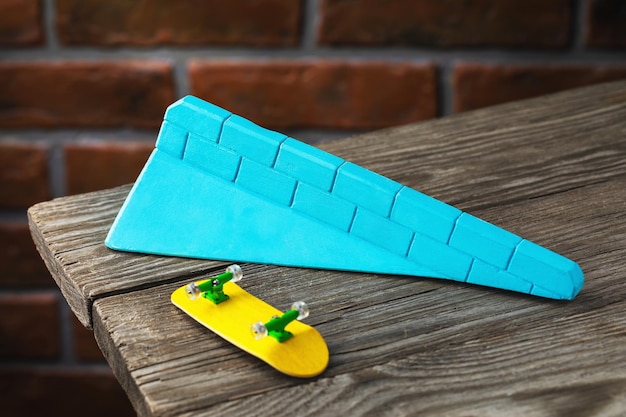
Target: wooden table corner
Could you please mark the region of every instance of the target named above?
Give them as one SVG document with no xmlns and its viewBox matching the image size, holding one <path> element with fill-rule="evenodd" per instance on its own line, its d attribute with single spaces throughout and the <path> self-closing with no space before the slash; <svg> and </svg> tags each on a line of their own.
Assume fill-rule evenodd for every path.
<svg viewBox="0 0 626 417">
<path fill-rule="evenodd" d="M 104 239 L 131 186 L 127 186 L 43 202 L 28 209 L 29 223 L 35 244 L 67 302 L 82 324 L 93 329 L 97 342 L 140 416 L 274 415 L 394 415 L 455 416 L 478 415 L 529 416 L 579 415 L 618 416 L 626 412 L 626 80 L 593 86 L 324 143 L 319 147 L 430 195 L 567 256 L 580 264 L 587 278 L 580 296 L 566 303 L 444 280 L 242 264 L 247 277 L 240 286 L 276 306 L 288 305 L 292 300 L 306 299 L 312 312 L 307 322 L 315 326 L 326 339 L 332 359 L 325 373 L 311 380 L 286 377 L 209 332 L 174 307 L 168 296 L 183 283 L 224 270 L 225 262 L 115 252 L 103 246 Z"/>
</svg>

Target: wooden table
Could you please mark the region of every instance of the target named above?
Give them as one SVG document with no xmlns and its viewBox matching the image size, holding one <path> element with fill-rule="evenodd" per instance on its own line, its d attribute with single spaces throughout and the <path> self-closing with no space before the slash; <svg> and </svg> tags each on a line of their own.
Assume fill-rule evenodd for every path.
<svg viewBox="0 0 626 417">
<path fill-rule="evenodd" d="M 129 186 L 42 202 L 29 210 L 30 225 L 36 245 L 75 314 L 94 334 L 111 367 L 140 415 L 160 416 L 183 415 L 420 415 L 433 416 L 506 415 L 541 416 L 623 415 L 626 411 L 626 80 L 505 105 L 326 143 L 322 148 L 442 200 L 576 260 L 586 273 L 586 285 L 575 301 L 561 302 L 442 280 L 242 264 L 247 277 L 240 285 L 278 307 L 297 299 L 307 300 L 312 312 L 308 320 L 324 335 L 332 355 L 328 369 L 319 377 L 308 381 L 287 377 L 217 337 L 177 310 L 169 301 L 170 292 L 185 282 L 223 270 L 227 263 L 111 252 L 102 242 L 128 191 Z"/>
</svg>

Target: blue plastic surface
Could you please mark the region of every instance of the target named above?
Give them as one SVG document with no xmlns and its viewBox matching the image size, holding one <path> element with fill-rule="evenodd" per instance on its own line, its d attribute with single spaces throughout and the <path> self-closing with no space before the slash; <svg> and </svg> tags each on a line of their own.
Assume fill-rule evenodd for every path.
<svg viewBox="0 0 626 417">
<path fill-rule="evenodd" d="M 218 176 L 229 181 L 233 181 L 239 170 L 242 157 L 228 149 L 219 146 L 214 142 L 205 139 L 195 134 L 189 134 L 185 151 L 182 160 L 202 170 L 206 170 L 209 174 Z"/>
<path fill-rule="evenodd" d="M 219 144 L 224 147 L 232 150 L 245 157 L 253 159 L 256 162 L 268 166 L 273 166 L 277 156 L 280 145 L 287 137 L 283 134 L 268 130 L 261 127 L 248 120 L 236 115 L 232 115 L 225 120 L 219 139 Z"/>
<path fill-rule="evenodd" d="M 391 220 L 408 227 L 443 243 L 448 243 L 457 220 L 461 214 L 461 210 L 457 209 L 431 197 L 410 188 L 404 187 L 397 193 L 391 216 Z"/>
<path fill-rule="evenodd" d="M 490 263 L 501 269 L 506 269 L 515 249 L 522 239 L 519 237 L 509 232 L 468 214 L 464 212 L 457 220 L 449 245 L 464 252 L 469 254 L 474 257 Z"/>
<path fill-rule="evenodd" d="M 290 206 L 295 192 L 296 180 L 277 171 L 255 162 L 248 159 L 243 159 L 240 169 L 235 181 L 236 184 L 250 191 L 261 195 L 282 205 Z"/>
<path fill-rule="evenodd" d="M 436 273 L 432 277 L 449 279 L 462 282 L 466 282 L 472 265 L 472 257 L 445 244 L 434 240 L 420 233 L 416 233 L 408 253 L 408 258 L 418 264 L 430 265 Z"/>
<path fill-rule="evenodd" d="M 356 206 L 355 205 L 321 190 L 300 181 L 297 188 L 292 206 L 293 208 L 322 222 L 346 232 L 350 230 L 351 225 L 355 215 Z"/>
<path fill-rule="evenodd" d="M 583 273 L 575 262 L 446 204 L 331 154 L 264 128 L 197 98 L 188 96 L 169 106 L 154 150 L 113 224 L 105 242 L 112 249 L 163 255 L 308 267 L 442 278 L 505 289 L 554 299 L 572 299 L 583 286 Z"/>
<path fill-rule="evenodd" d="M 318 188 L 323 191 L 330 191 L 335 179 L 337 170 L 345 161 L 340 158 L 309 145 L 291 138 L 287 138 L 281 145 L 280 152 L 274 168 L 279 171 L 296 178 L 301 182 L 310 184 Z"/>
<path fill-rule="evenodd" d="M 402 188 L 402 185 L 389 179 L 350 162 L 346 162 L 338 168 L 334 185 L 332 189 L 332 194 L 345 199 L 375 213 L 388 218 L 397 192 Z"/>
<path fill-rule="evenodd" d="M 350 231 L 353 235 L 364 239 L 374 244 L 386 249 L 395 254 L 404 256 L 408 253 L 414 232 L 403 226 L 393 222 L 388 219 L 370 212 L 366 209 L 358 208 Z"/>
</svg>

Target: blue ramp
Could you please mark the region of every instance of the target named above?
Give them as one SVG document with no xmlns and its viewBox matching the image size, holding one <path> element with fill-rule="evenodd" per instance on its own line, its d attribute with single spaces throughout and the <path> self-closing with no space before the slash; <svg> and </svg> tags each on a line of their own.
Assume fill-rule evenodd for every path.
<svg viewBox="0 0 626 417">
<path fill-rule="evenodd" d="M 421 193 L 359 166 L 289 137 L 266 129 L 193 96 L 187 96 L 168 108 L 155 148 L 113 224 L 104 244 L 113 249 L 163 255 L 317 268 L 442 278 L 499 288 L 556 299 L 572 299 L 583 286 L 583 273 L 576 263 L 560 255 Z"/>
</svg>

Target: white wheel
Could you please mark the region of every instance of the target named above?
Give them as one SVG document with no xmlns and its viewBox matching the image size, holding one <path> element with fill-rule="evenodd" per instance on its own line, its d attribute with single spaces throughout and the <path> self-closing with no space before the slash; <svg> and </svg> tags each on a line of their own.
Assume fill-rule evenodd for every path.
<svg viewBox="0 0 626 417">
<path fill-rule="evenodd" d="M 196 283 L 189 283 L 185 288 L 185 292 L 187 296 L 190 300 L 194 300 L 201 296 L 201 291 L 199 287 Z"/>
<path fill-rule="evenodd" d="M 226 272 L 232 273 L 232 277 L 231 282 L 237 282 L 241 280 L 243 276 L 243 274 L 242 270 L 240 266 L 236 264 L 234 264 L 229 266 L 226 270 Z"/>
<path fill-rule="evenodd" d="M 299 320 L 306 319 L 309 315 L 309 310 L 307 304 L 303 301 L 296 301 L 298 302 L 294 302 L 291 308 L 293 310 L 297 310 L 299 314 L 297 318 Z"/>
<path fill-rule="evenodd" d="M 268 335 L 268 331 L 266 327 L 263 322 L 256 322 L 258 323 L 254 323 L 251 327 L 251 331 L 256 340 L 260 340 Z"/>
</svg>

